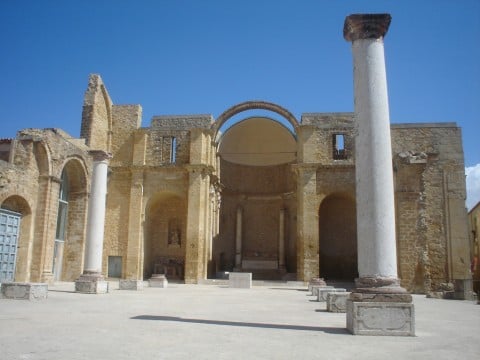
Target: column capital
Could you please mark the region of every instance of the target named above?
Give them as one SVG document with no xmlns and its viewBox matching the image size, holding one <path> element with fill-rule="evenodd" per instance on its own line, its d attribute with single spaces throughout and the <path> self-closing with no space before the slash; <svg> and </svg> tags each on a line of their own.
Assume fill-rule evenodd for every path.
<svg viewBox="0 0 480 360">
<path fill-rule="evenodd" d="M 103 161 L 108 160 L 112 158 L 112 154 L 104 151 L 102 150 L 90 150 L 89 153 L 92 157 L 95 162 Z"/>
<path fill-rule="evenodd" d="M 353 14 L 346 17 L 344 25 L 343 34 L 345 39 L 352 42 L 359 39 L 379 39 L 385 36 L 388 30 L 391 20 L 391 15 L 386 13 L 384 14 Z"/>
</svg>

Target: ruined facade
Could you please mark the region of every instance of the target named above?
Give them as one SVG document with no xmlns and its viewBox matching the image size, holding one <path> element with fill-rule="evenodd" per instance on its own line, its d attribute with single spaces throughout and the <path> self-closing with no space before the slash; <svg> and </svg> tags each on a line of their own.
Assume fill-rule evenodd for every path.
<svg viewBox="0 0 480 360">
<path fill-rule="evenodd" d="M 473 280 L 473 290 L 478 294 L 480 291 L 480 226 L 480 201 L 468 212 L 468 219 L 470 235 L 470 244 L 472 256 L 471 267 L 472 274 Z"/>
<path fill-rule="evenodd" d="M 103 273 L 112 278 L 147 279 L 154 273 L 166 273 L 168 278 L 194 283 L 232 271 L 249 271 L 258 279 L 295 279 L 308 281 L 315 276 L 350 281 L 357 277 L 355 186 L 354 117 L 353 113 L 308 113 L 297 119 L 287 110 L 275 104 L 258 101 L 243 102 L 228 109 L 216 119 L 209 115 L 155 116 L 147 128 L 141 128 L 142 108 L 138 105 L 114 105 L 99 75 L 91 75 L 85 96 L 79 140 L 57 129 L 29 129 L 20 131 L 15 139 L 0 140 L 0 226 L 4 228 L 0 279 L 22 281 L 73 281 L 81 274 L 84 260 L 88 200 L 92 168 L 92 149 L 110 153 L 103 253 Z M 424 293 L 441 289 L 445 283 L 456 282 L 461 289 L 471 284 L 470 255 L 465 204 L 464 161 L 460 128 L 454 123 L 395 124 L 391 126 L 395 194 L 398 273 L 404 287 L 413 292 Z M 230 126 L 229 119 L 242 119 Z M 250 116 L 256 110 L 263 114 Z M 18 237 L 8 235 L 18 231 Z"/>
</svg>

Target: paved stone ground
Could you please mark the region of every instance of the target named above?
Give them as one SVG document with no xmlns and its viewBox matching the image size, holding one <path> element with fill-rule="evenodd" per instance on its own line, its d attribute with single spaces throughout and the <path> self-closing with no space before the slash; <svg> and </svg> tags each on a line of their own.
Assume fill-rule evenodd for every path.
<svg viewBox="0 0 480 360">
<path fill-rule="evenodd" d="M 146 288 L 140 291 L 118 290 L 118 283 L 112 283 L 110 294 L 92 295 L 73 293 L 73 283 L 60 283 L 50 288 L 47 300 L 32 302 L 20 300 L 0 300 L 0 359 L 194 359 L 390 359 L 480 359 L 480 306 L 471 301 L 461 301 L 428 299 L 423 296 L 414 296 L 416 316 L 416 337 L 351 336 L 345 329 L 345 314 L 325 312 L 325 303 L 318 303 L 307 293 L 306 288 L 276 285 L 256 286 L 251 289 L 233 289 L 220 285 L 197 285 L 169 284 L 169 288 Z"/>
</svg>

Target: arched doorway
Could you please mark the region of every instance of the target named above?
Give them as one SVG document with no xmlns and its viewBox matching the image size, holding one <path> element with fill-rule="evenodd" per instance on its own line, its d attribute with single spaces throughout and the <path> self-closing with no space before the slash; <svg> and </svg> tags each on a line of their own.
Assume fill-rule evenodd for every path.
<svg viewBox="0 0 480 360">
<path fill-rule="evenodd" d="M 173 279 L 180 280 L 184 279 L 184 270 L 186 247 L 186 221 L 187 205 L 185 199 L 177 195 L 170 193 L 160 193 L 151 198 L 146 208 L 146 213 L 144 235 L 144 279 L 150 278 L 152 274 L 166 274 L 169 280 Z"/>
<path fill-rule="evenodd" d="M 319 214 L 319 246 L 320 276 L 328 280 L 337 280 L 352 281 L 358 276 L 357 255 L 356 216 L 355 202 L 352 198 L 345 194 L 332 194 L 324 199 L 320 205 Z"/>
<path fill-rule="evenodd" d="M 296 214 L 295 197 L 295 180 L 290 167 L 296 160 L 296 136 L 282 123 L 273 118 L 262 116 L 250 116 L 230 126 L 219 138 L 218 148 L 220 181 L 222 188 L 219 229 L 219 236 L 214 240 L 213 249 L 217 272 L 232 271 L 251 271 L 254 279 L 283 279 L 287 273 L 296 273 L 295 218 Z M 232 115 L 244 110 L 254 103 L 245 103 L 232 108 L 220 117 L 218 128 L 228 119 L 226 115 Z M 292 125 L 297 124 L 292 119 L 285 119 Z M 279 113 L 271 108 L 259 107 L 264 109 Z"/>
<path fill-rule="evenodd" d="M 17 195 L 13 195 L 5 199 L 0 206 L 0 282 L 5 281 L 30 281 L 30 271 L 32 256 L 32 238 L 31 234 L 32 220 L 31 210 L 29 205 L 23 197 Z"/>
<path fill-rule="evenodd" d="M 77 159 L 72 159 L 66 163 L 61 174 L 58 198 L 57 210 L 57 216 L 52 269 L 54 276 L 54 280 L 69 281 L 75 280 L 82 273 L 84 243 L 86 224 L 87 185 L 86 178 L 86 174 L 82 163 Z"/>
</svg>

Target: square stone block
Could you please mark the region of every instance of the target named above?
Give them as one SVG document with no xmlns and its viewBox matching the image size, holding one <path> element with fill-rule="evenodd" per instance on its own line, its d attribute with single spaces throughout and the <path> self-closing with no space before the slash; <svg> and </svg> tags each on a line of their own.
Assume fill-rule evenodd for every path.
<svg viewBox="0 0 480 360">
<path fill-rule="evenodd" d="M 121 279 L 119 282 L 119 289 L 122 290 L 143 290 L 144 286 L 144 284 L 143 280 L 122 279 Z"/>
<path fill-rule="evenodd" d="M 154 274 L 149 280 L 149 285 L 150 287 L 163 288 L 167 288 L 168 286 L 168 282 L 167 278 L 163 275 L 158 275 Z"/>
<path fill-rule="evenodd" d="M 349 295 L 348 293 L 344 292 L 339 292 L 335 293 L 331 292 L 327 292 L 327 311 L 332 312 L 345 313 L 346 311 L 346 302 Z"/>
<path fill-rule="evenodd" d="M 333 288 L 333 287 L 329 289 L 325 288 L 322 288 L 318 289 L 317 300 L 317 301 L 322 302 L 326 302 L 328 293 L 345 293 L 346 291 L 346 289 L 340 288 Z"/>
<path fill-rule="evenodd" d="M 411 303 L 387 302 L 355 302 L 348 298 L 347 303 L 347 311 L 346 318 L 348 331 L 355 335 L 370 335 L 393 336 L 415 336 L 414 305 Z"/>
<path fill-rule="evenodd" d="M 252 287 L 252 273 L 234 272 L 230 272 L 229 277 L 229 287 L 234 288 L 248 288 L 248 289 Z"/>
<path fill-rule="evenodd" d="M 332 286 L 323 286 L 313 285 L 312 288 L 312 295 L 318 297 L 319 291 L 321 289 L 327 289 L 332 290 L 335 288 Z"/>
<path fill-rule="evenodd" d="M 109 285 L 108 281 L 102 280 L 98 280 L 82 279 L 82 277 L 75 281 L 75 291 L 80 293 L 97 294 L 104 294 L 109 292 Z"/>
<path fill-rule="evenodd" d="M 1 298 L 8 299 L 31 300 L 40 300 L 48 298 L 48 285 L 45 283 L 29 283 L 11 282 L 1 283 Z"/>
</svg>

